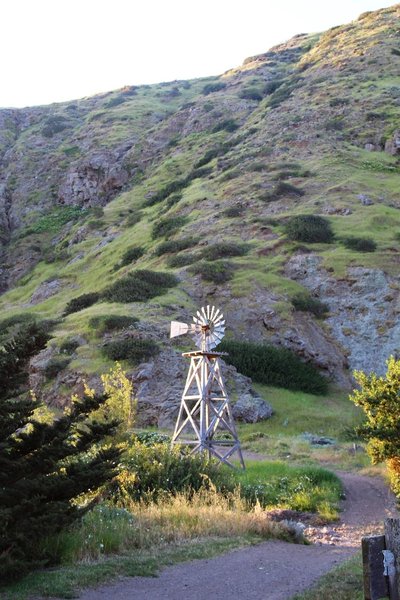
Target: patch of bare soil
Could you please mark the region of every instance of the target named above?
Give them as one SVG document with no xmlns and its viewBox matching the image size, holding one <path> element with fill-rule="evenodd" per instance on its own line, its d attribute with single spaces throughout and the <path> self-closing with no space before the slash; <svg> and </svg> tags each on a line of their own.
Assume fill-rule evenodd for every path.
<svg viewBox="0 0 400 600">
<path fill-rule="evenodd" d="M 341 520 L 334 526 L 306 524 L 305 535 L 313 544 L 308 546 L 296 545 L 279 541 L 266 542 L 250 548 L 236 550 L 212 559 L 197 560 L 165 568 L 157 578 L 134 577 L 121 579 L 112 584 L 85 591 L 79 596 L 80 600 L 133 600 L 137 599 L 156 600 L 201 600 L 207 598 L 217 600 L 288 600 L 295 594 L 308 588 L 319 578 L 356 552 L 360 547 L 361 536 L 381 530 L 384 518 L 398 515 L 393 496 L 380 478 L 340 472 L 340 476 L 343 482 L 346 496 L 342 504 Z"/>
</svg>

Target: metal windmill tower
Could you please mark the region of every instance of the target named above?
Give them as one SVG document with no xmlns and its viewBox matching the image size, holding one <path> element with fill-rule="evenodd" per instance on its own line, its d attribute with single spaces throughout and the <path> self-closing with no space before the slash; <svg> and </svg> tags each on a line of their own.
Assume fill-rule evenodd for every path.
<svg viewBox="0 0 400 600">
<path fill-rule="evenodd" d="M 229 459 L 236 453 L 242 468 L 245 468 L 241 448 L 231 410 L 230 404 L 221 370 L 221 362 L 220 358 L 226 354 L 213 350 L 223 338 L 225 329 L 225 322 L 222 312 L 214 307 L 207 306 L 198 311 L 191 324 L 180 323 L 175 321 L 171 322 L 170 338 L 188 333 L 191 334 L 199 350 L 183 353 L 184 357 L 190 358 L 190 365 L 182 398 L 179 412 L 171 444 L 179 443 L 185 445 L 192 446 L 192 453 L 199 452 L 206 452 L 210 458 L 214 457 L 223 463 L 233 466 Z"/>
</svg>

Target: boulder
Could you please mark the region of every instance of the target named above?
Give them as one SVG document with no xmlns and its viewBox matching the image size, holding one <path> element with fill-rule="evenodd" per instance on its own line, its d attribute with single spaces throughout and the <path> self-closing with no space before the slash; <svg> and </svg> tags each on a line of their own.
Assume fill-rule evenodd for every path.
<svg viewBox="0 0 400 600">
<path fill-rule="evenodd" d="M 232 409 L 233 416 L 236 420 L 248 423 L 255 423 L 270 418 L 273 413 L 273 408 L 260 397 L 251 393 L 241 396 Z"/>
</svg>

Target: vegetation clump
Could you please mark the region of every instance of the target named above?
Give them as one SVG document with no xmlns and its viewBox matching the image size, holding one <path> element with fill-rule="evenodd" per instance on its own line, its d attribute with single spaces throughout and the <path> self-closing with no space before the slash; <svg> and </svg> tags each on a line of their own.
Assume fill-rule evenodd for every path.
<svg viewBox="0 0 400 600">
<path fill-rule="evenodd" d="M 212 244 L 204 248 L 201 253 L 202 258 L 209 260 L 216 260 L 222 258 L 240 256 L 244 256 L 249 250 L 249 245 L 243 243 L 239 244 L 234 242 L 217 242 L 219 243 Z"/>
<path fill-rule="evenodd" d="M 80 311 L 91 306 L 97 302 L 100 298 L 100 292 L 91 292 L 89 293 L 83 294 L 77 297 L 70 300 L 67 304 L 64 310 L 64 316 Z"/>
<path fill-rule="evenodd" d="M 305 292 L 301 292 L 292 297 L 291 302 L 296 311 L 309 312 L 320 318 L 324 317 L 329 311 L 329 307 L 326 303 L 322 302 L 318 299 L 311 296 Z"/>
<path fill-rule="evenodd" d="M 103 347 L 104 354 L 110 359 L 115 361 L 124 360 L 128 361 L 131 365 L 136 365 L 156 355 L 159 351 L 158 345 L 153 340 L 145 339 L 127 338 L 110 342 Z"/>
<path fill-rule="evenodd" d="M 213 262 L 201 261 L 191 267 L 191 271 L 196 274 L 198 274 L 206 281 L 210 281 L 214 283 L 219 284 L 226 282 L 233 278 L 233 265 L 229 261 L 217 260 Z"/>
<path fill-rule="evenodd" d="M 334 235 L 328 220 L 322 217 L 315 215 L 298 215 L 290 218 L 286 224 L 285 228 L 285 232 L 288 238 L 294 241 L 299 241 L 303 242 L 316 243 L 321 242 L 326 243 L 330 243 L 334 240 Z"/>
<path fill-rule="evenodd" d="M 208 95 L 212 93 L 220 91 L 226 88 L 226 83 L 222 82 L 214 82 L 216 83 L 212 83 L 206 84 L 203 88 L 202 92 L 204 95 Z"/>
<path fill-rule="evenodd" d="M 53 357 L 47 364 L 44 370 L 45 377 L 49 380 L 54 378 L 63 370 L 67 367 L 70 362 L 70 358 L 64 357 Z"/>
<path fill-rule="evenodd" d="M 137 270 L 118 280 L 103 291 L 102 297 L 107 301 L 112 302 L 120 302 L 124 303 L 145 301 L 156 296 L 165 293 L 167 289 L 176 285 L 177 281 L 176 277 L 169 273 L 146 270 Z"/>
<path fill-rule="evenodd" d="M 303 391 L 314 394 L 325 394 L 328 386 L 327 379 L 322 376 L 312 364 L 302 362 L 298 356 L 288 349 L 275 347 L 271 345 L 225 340 L 218 347 L 219 351 L 228 353 L 226 360 L 235 366 L 239 372 L 250 377 L 257 382 L 284 388 Z"/>
<path fill-rule="evenodd" d="M 97 316 L 90 318 L 89 323 L 89 327 L 95 329 L 102 334 L 114 331 L 117 331 L 128 328 L 133 327 L 138 323 L 139 319 L 133 316 L 119 315 L 114 315 L 105 315 Z"/>
<path fill-rule="evenodd" d="M 194 253 L 183 253 L 176 255 L 174 255 L 168 258 L 167 262 L 167 266 L 171 268 L 178 268 L 186 266 L 192 264 L 198 260 L 199 256 Z"/>
<path fill-rule="evenodd" d="M 343 243 L 348 249 L 360 252 L 373 252 L 376 250 L 377 246 L 376 242 L 372 239 L 368 238 L 356 237 L 349 237 L 343 239 Z"/>
<path fill-rule="evenodd" d="M 240 127 L 234 119 L 226 119 L 222 121 L 221 121 L 214 126 L 212 130 L 213 133 L 216 133 L 220 131 L 234 132 L 235 131 Z"/>
<path fill-rule="evenodd" d="M 168 253 L 174 253 L 179 252 L 193 246 L 197 243 L 197 239 L 190 237 L 186 237 L 176 240 L 167 240 L 158 245 L 155 251 L 156 256 L 161 256 Z"/>
<path fill-rule="evenodd" d="M 299 188 L 287 182 L 279 180 L 273 187 L 270 191 L 266 192 L 262 197 L 263 200 L 269 202 L 278 200 L 282 197 L 287 196 L 301 197 L 306 193 Z"/>
<path fill-rule="evenodd" d="M 391 355 L 387 362 L 387 370 L 385 376 L 379 376 L 374 373 L 367 374 L 361 371 L 355 371 L 353 375 L 360 389 L 354 391 L 350 399 L 364 411 L 366 419 L 363 425 L 358 428 L 358 434 L 368 441 L 367 450 L 373 463 L 386 462 L 387 464 L 392 488 L 396 495 L 400 498 L 400 421 L 398 417 L 400 413 L 400 361 Z"/>
<path fill-rule="evenodd" d="M 117 269 L 130 264 L 134 262 L 143 256 L 145 252 L 144 248 L 139 246 L 133 246 L 125 251 L 122 256 L 121 260 L 116 266 Z"/>
<path fill-rule="evenodd" d="M 160 237 L 167 237 L 181 228 L 187 223 L 187 218 L 183 216 L 176 216 L 172 217 L 168 217 L 160 220 L 156 222 L 153 226 L 151 234 L 153 239 L 156 239 Z"/>
</svg>

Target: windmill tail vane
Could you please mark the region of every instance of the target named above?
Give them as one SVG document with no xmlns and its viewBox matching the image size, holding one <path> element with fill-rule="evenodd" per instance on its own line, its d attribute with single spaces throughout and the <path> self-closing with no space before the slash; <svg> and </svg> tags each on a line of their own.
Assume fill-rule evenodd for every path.
<svg viewBox="0 0 400 600">
<path fill-rule="evenodd" d="M 216 458 L 223 463 L 234 466 L 230 461 L 231 456 L 237 453 L 241 467 L 245 468 L 240 445 L 221 368 L 221 357 L 225 354 L 214 350 L 224 337 L 225 327 L 225 321 L 222 312 L 214 307 L 207 306 L 200 309 L 193 318 L 193 323 L 188 324 L 176 321 L 171 322 L 170 334 L 171 338 L 187 334 L 191 335 L 198 349 L 191 352 L 182 353 L 184 357 L 190 358 L 190 365 L 182 397 L 178 416 L 172 440 L 172 445 L 179 443 L 192 448 L 192 453 L 199 452 L 206 452 L 210 458 Z"/>
</svg>

